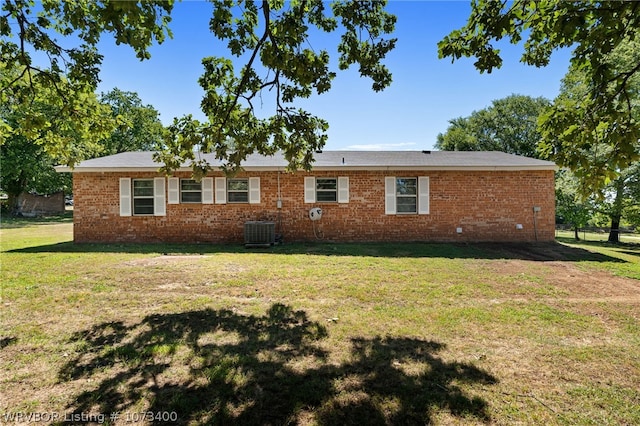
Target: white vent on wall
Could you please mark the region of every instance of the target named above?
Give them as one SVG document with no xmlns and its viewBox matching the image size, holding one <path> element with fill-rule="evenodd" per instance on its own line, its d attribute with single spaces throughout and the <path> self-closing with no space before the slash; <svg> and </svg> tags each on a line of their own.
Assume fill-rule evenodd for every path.
<svg viewBox="0 0 640 426">
<path fill-rule="evenodd" d="M 275 222 L 261 221 L 250 221 L 244 223 L 244 231 L 245 247 L 267 247 L 275 244 Z"/>
</svg>

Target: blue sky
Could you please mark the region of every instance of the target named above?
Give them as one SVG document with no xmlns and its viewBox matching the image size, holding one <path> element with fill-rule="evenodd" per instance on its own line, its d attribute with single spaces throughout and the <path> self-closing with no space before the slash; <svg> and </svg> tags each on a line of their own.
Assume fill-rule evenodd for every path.
<svg viewBox="0 0 640 426">
<path fill-rule="evenodd" d="M 398 38 L 397 47 L 389 54 L 385 63 L 393 73 L 393 84 L 383 92 L 374 93 L 369 80 L 359 76 L 355 67 L 343 72 L 337 70 L 337 36 L 324 35 L 310 40 L 314 49 L 327 48 L 332 56 L 334 70 L 338 71 L 331 92 L 305 100 L 298 105 L 327 120 L 330 125 L 326 150 L 349 149 L 420 150 L 433 148 L 438 133 L 445 132 L 449 119 L 468 115 L 473 111 L 489 106 L 492 100 L 503 98 L 513 93 L 552 99 L 557 95 L 561 80 L 569 66 L 569 51 L 563 51 L 553 54 L 549 67 L 541 68 L 529 67 L 519 62 L 523 47 L 500 43 L 504 61 L 503 67 L 488 74 L 480 74 L 473 66 L 474 60 L 465 58 L 452 63 L 450 59 L 437 59 L 437 42 L 452 31 L 464 25 L 470 10 L 469 2 L 391 1 L 387 9 L 399 18 L 393 36 Z M 212 5 L 202 1 L 186 1 L 175 5 L 171 27 L 174 37 L 162 44 L 151 48 L 151 59 L 140 62 L 127 46 L 117 46 L 106 36 L 98 48 L 104 56 L 99 91 L 105 92 L 113 88 L 137 92 L 144 103 L 153 105 L 160 112 L 163 123 L 168 124 L 175 117 L 191 114 L 198 119 L 205 119 L 199 107 L 203 92 L 197 82 L 203 71 L 201 60 L 207 56 L 228 56 L 225 46 L 208 31 Z M 265 114 L 273 109 L 273 105 L 265 103 Z"/>
</svg>

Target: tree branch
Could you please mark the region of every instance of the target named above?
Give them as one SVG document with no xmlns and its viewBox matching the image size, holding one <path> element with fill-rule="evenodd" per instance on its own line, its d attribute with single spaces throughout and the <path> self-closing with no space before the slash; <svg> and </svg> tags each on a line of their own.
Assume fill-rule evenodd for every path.
<svg viewBox="0 0 640 426">
<path fill-rule="evenodd" d="M 21 10 L 16 19 L 19 27 L 20 55 L 22 64 L 24 68 L 20 74 L 16 78 L 12 80 L 4 87 L 0 88 L 0 94 L 14 85 L 27 74 L 29 81 L 29 87 L 31 92 L 35 97 L 35 89 L 32 77 L 32 72 L 34 71 L 48 79 L 62 99 L 65 103 L 68 99 L 64 91 L 61 90 L 51 72 L 46 71 L 32 65 L 30 60 L 27 60 L 27 55 L 25 43 L 27 39 L 27 27 L 32 25 L 24 13 Z M 49 36 L 43 33 L 40 29 L 36 29 L 42 36 L 47 38 L 48 42 L 56 49 L 62 52 L 69 53 L 69 51 L 63 48 L 52 40 Z M 51 63 L 51 57 L 48 50 L 44 49 Z M 67 60 L 63 57 L 62 58 L 66 66 Z"/>
<path fill-rule="evenodd" d="M 270 13 L 269 5 L 267 0 L 263 0 L 262 4 L 263 14 L 265 18 L 265 29 L 263 35 L 256 45 L 246 66 L 241 80 L 233 94 L 234 98 L 227 111 L 219 129 L 218 130 L 218 134 L 220 134 L 221 129 L 225 126 L 233 110 L 237 104 L 245 85 L 247 84 L 248 76 L 247 70 L 251 68 L 254 61 L 263 45 L 271 34 L 269 26 L 270 22 L 269 11 Z"/>
<path fill-rule="evenodd" d="M 0 90 L 0 94 L 6 90 L 7 90 L 12 86 L 18 81 L 23 78 L 29 67 L 24 67 L 24 68 L 20 74 L 14 79 L 7 84 L 6 86 L 1 88 Z"/>
</svg>

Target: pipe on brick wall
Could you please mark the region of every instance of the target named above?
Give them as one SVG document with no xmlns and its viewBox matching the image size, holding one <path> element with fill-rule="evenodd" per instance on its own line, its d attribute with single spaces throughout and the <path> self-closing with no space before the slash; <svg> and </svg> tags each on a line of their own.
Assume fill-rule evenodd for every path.
<svg viewBox="0 0 640 426">
<path fill-rule="evenodd" d="M 542 209 L 538 206 L 534 206 L 533 209 L 533 219 L 534 231 L 535 241 L 538 242 L 537 222 L 537 213 Z"/>
<path fill-rule="evenodd" d="M 281 173 L 278 169 L 277 174 L 277 199 L 276 204 L 278 214 L 277 215 L 277 225 L 276 240 L 280 240 L 277 242 L 282 242 L 283 238 L 282 219 L 282 199 L 281 192 L 280 175 Z"/>
</svg>

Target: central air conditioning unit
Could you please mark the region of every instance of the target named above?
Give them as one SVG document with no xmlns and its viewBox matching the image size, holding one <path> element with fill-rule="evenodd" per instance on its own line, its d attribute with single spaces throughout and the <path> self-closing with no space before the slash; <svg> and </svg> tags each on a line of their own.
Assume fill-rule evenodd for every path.
<svg viewBox="0 0 640 426">
<path fill-rule="evenodd" d="M 250 221 L 244 223 L 244 233 L 245 247 L 268 247 L 275 244 L 275 222 L 263 221 Z"/>
</svg>

